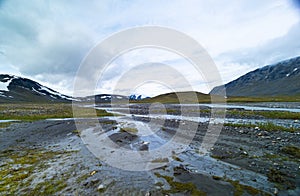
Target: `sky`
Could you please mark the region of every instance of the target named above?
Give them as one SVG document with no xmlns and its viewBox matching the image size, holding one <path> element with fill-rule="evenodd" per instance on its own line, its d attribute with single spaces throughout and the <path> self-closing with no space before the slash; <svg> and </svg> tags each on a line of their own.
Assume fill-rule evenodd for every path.
<svg viewBox="0 0 300 196">
<path fill-rule="evenodd" d="M 143 26 L 157 26 L 166 27 L 179 31 L 196 40 L 208 53 L 216 65 L 224 83 L 231 81 L 248 72 L 266 65 L 271 64 L 300 55 L 300 4 L 292 0 L 236 0 L 226 1 L 210 0 L 167 0 L 163 1 L 155 0 L 151 1 L 133 0 L 92 0 L 88 1 L 76 0 L 27 0 L 0 0 L 0 73 L 12 74 L 29 78 L 60 92 L 69 95 L 74 95 L 74 84 L 80 64 L 92 49 L 111 35 L 126 29 Z M 111 93 L 116 92 L 126 95 L 134 93 L 151 96 L 175 90 L 182 91 L 186 89 L 181 83 L 177 75 L 167 74 L 162 67 L 163 74 L 150 74 L 148 78 L 152 75 L 169 78 L 167 83 L 163 83 L 158 80 L 153 81 L 149 80 L 135 85 L 125 91 L 115 91 L 123 79 L 137 78 L 129 74 L 135 73 L 139 75 L 139 79 L 146 73 L 152 73 L 149 63 L 154 65 L 167 64 L 179 73 L 191 84 L 193 90 L 208 93 L 211 89 L 204 77 L 196 73 L 191 63 L 187 61 L 177 54 L 165 50 L 152 48 L 141 48 L 133 50 L 121 55 L 112 62 L 98 79 L 97 86 L 94 87 L 95 93 Z M 141 64 L 147 64 L 146 68 L 142 69 L 137 68 L 128 74 L 130 70 Z M 177 84 L 176 89 L 170 87 Z"/>
</svg>

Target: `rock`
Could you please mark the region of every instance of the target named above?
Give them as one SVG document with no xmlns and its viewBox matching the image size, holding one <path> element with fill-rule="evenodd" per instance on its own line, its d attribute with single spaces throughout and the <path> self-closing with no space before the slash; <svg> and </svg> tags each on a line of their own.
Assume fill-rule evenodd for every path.
<svg viewBox="0 0 300 196">
<path fill-rule="evenodd" d="M 258 130 L 259 130 L 261 129 L 257 126 L 253 129 Z"/>
<path fill-rule="evenodd" d="M 89 174 L 92 176 L 96 174 L 97 172 L 98 171 L 93 171 Z"/>
<path fill-rule="evenodd" d="M 0 163 L 0 167 L 7 165 L 7 163 L 2 161 Z"/>
<path fill-rule="evenodd" d="M 95 184 L 99 182 L 100 180 L 96 178 L 92 179 L 91 178 L 91 182 Z"/>
<path fill-rule="evenodd" d="M 249 154 L 245 151 L 243 151 L 242 153 L 243 155 L 247 155 Z"/>
<path fill-rule="evenodd" d="M 102 184 L 100 184 L 97 189 L 99 191 L 106 189 L 104 188 L 106 187 Z"/>
<path fill-rule="evenodd" d="M 245 132 L 242 130 L 240 130 L 239 133 L 243 134 Z"/>
<path fill-rule="evenodd" d="M 148 192 L 144 195 L 147 196 L 151 196 L 150 192 Z"/>
<path fill-rule="evenodd" d="M 278 189 L 277 188 L 273 188 L 273 192 L 276 196 L 278 193 Z"/>
<path fill-rule="evenodd" d="M 107 187 L 108 186 L 114 182 L 114 180 L 112 179 L 108 179 L 104 181 L 103 180 L 102 184 Z"/>
<path fill-rule="evenodd" d="M 218 176 L 213 175 L 212 178 L 215 180 L 221 180 L 222 178 Z"/>
<path fill-rule="evenodd" d="M 143 142 L 139 148 L 140 151 L 148 151 L 149 149 L 149 144 L 151 143 L 147 142 Z"/>
<path fill-rule="evenodd" d="M 281 140 L 281 137 L 278 137 L 275 139 L 280 140 Z"/>
<path fill-rule="evenodd" d="M 83 183 L 83 186 L 87 186 L 88 185 L 88 181 L 87 181 Z"/>
</svg>

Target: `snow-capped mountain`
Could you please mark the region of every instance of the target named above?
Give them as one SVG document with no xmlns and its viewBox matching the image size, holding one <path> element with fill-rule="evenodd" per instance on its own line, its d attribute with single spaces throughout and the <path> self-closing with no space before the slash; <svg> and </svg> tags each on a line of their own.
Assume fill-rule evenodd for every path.
<svg viewBox="0 0 300 196">
<path fill-rule="evenodd" d="M 231 82 L 225 84 L 226 94 L 228 96 L 273 96 L 300 95 L 300 57 L 290 59 L 286 60 L 273 65 L 269 65 L 253 71 L 246 74 Z M 220 94 L 224 88 L 224 86 L 215 87 L 209 94 Z"/>
<path fill-rule="evenodd" d="M 73 99 L 72 97 L 64 95 L 47 87 L 40 84 L 32 80 L 25 78 L 14 76 L 12 75 L 0 74 L 0 102 L 41 102 L 63 102 L 72 101 Z"/>
<path fill-rule="evenodd" d="M 128 97 L 126 96 L 121 95 L 107 94 L 97 94 L 99 95 L 84 97 L 85 98 L 80 98 L 80 101 L 84 102 L 88 102 L 103 103 L 120 102 L 128 101 Z"/>
</svg>

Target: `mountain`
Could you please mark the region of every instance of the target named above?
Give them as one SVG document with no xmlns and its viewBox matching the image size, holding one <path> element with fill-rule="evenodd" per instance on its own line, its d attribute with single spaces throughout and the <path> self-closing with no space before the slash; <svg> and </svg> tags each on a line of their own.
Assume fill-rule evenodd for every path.
<svg viewBox="0 0 300 196">
<path fill-rule="evenodd" d="M 29 79 L 5 74 L 0 74 L 0 103 L 4 103 L 25 102 L 69 102 L 73 100 L 73 98 L 62 94 L 49 88 Z"/>
<path fill-rule="evenodd" d="M 255 70 L 248 73 L 229 83 L 225 84 L 226 94 L 228 96 L 250 96 L 254 97 L 275 96 L 291 96 L 300 94 L 300 57 L 290 59 L 286 60 L 273 65 L 269 65 Z M 224 90 L 224 86 L 218 86 L 213 89 L 210 94 L 220 95 L 223 90 Z"/>
<path fill-rule="evenodd" d="M 98 103 L 102 103 L 121 102 L 128 102 L 129 98 L 126 96 L 121 95 L 105 94 L 97 94 L 99 95 L 90 96 L 79 98 L 81 102 L 94 102 L 98 104 Z"/>
</svg>

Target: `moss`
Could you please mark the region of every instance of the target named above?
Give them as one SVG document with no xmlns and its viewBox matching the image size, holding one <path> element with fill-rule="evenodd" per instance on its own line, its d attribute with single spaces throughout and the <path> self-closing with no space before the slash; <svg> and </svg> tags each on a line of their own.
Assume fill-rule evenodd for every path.
<svg viewBox="0 0 300 196">
<path fill-rule="evenodd" d="M 80 136 L 81 132 L 80 130 L 75 130 L 72 132 L 78 136 Z"/>
<path fill-rule="evenodd" d="M 164 178 L 171 187 L 171 189 L 169 190 L 163 190 L 163 194 L 169 194 L 182 193 L 191 195 L 198 196 L 206 195 L 206 193 L 200 190 L 192 183 L 191 182 L 187 183 L 183 183 L 175 181 L 173 177 L 160 175 L 159 173 L 155 173 L 156 176 L 160 178 Z"/>
<path fill-rule="evenodd" d="M 123 127 L 125 128 L 120 128 L 120 131 L 123 132 L 127 132 L 133 134 L 134 134 L 138 133 L 138 129 L 129 127 Z"/>
<path fill-rule="evenodd" d="M 286 146 L 282 148 L 281 151 L 286 154 L 290 155 L 296 158 L 300 158 L 300 148 L 299 148 L 295 146 Z"/>
<path fill-rule="evenodd" d="M 248 123 L 244 124 L 230 123 L 224 123 L 224 126 L 236 127 L 243 128 L 241 127 L 250 128 L 258 127 L 262 130 L 269 131 L 280 131 L 291 132 L 300 131 L 299 128 L 292 127 L 288 127 L 280 126 L 270 122 L 266 122 L 268 123 L 260 123 L 254 124 Z"/>
<path fill-rule="evenodd" d="M 279 183 L 283 183 L 285 180 L 285 174 L 278 170 L 272 169 L 271 168 L 267 175 L 269 181 Z"/>
<path fill-rule="evenodd" d="M 80 176 L 76 179 L 76 183 L 80 184 L 80 183 L 90 177 L 90 175 L 88 174 L 84 174 Z"/>
<path fill-rule="evenodd" d="M 275 154 L 266 154 L 262 157 L 270 159 L 276 159 L 280 157 L 279 155 Z"/>
<path fill-rule="evenodd" d="M 7 122 L 3 123 L 0 123 L 0 129 L 6 128 L 10 126 L 13 122 Z"/>
<path fill-rule="evenodd" d="M 34 189 L 28 191 L 29 194 L 36 195 L 52 195 L 64 189 L 67 185 L 64 179 L 60 179 L 62 180 L 57 180 L 45 181 L 40 183 L 36 185 Z"/>
<path fill-rule="evenodd" d="M 183 162 L 180 158 L 174 155 L 172 157 L 175 161 L 182 162 Z"/>
<path fill-rule="evenodd" d="M 163 183 L 162 182 L 158 182 L 154 184 L 157 186 L 162 187 L 163 185 Z"/>
<path fill-rule="evenodd" d="M 244 185 L 239 183 L 239 181 L 228 180 L 228 178 L 226 181 L 232 184 L 232 185 L 235 189 L 234 196 L 241 196 L 245 194 L 246 193 L 250 194 L 251 195 L 270 195 L 270 194 L 259 190 L 254 188 L 250 186 Z"/>
<path fill-rule="evenodd" d="M 0 167 L 0 192 L 7 195 L 17 195 L 20 191 L 28 193 L 30 192 L 29 188 L 34 177 L 33 178 L 34 173 L 46 168 L 47 162 L 52 159 L 56 156 L 60 154 L 65 154 L 65 152 L 44 151 L 44 149 L 6 149 L 8 150 L 1 151 L 0 154 L 1 157 L 5 157 L 5 160 L 11 160 L 7 162 Z M 53 193 L 53 189 L 57 190 L 63 187 L 63 182 L 56 183 L 56 181 L 48 181 L 49 185 L 44 188 L 45 192 L 50 194 Z"/>
<path fill-rule="evenodd" d="M 226 113 L 227 114 L 239 116 L 248 117 L 256 116 L 260 116 L 271 119 L 299 119 L 300 117 L 300 113 L 296 112 L 282 111 L 259 111 L 241 110 L 227 110 Z"/>
<path fill-rule="evenodd" d="M 164 163 L 169 162 L 169 159 L 167 158 L 158 158 L 151 161 L 153 163 Z"/>
</svg>

